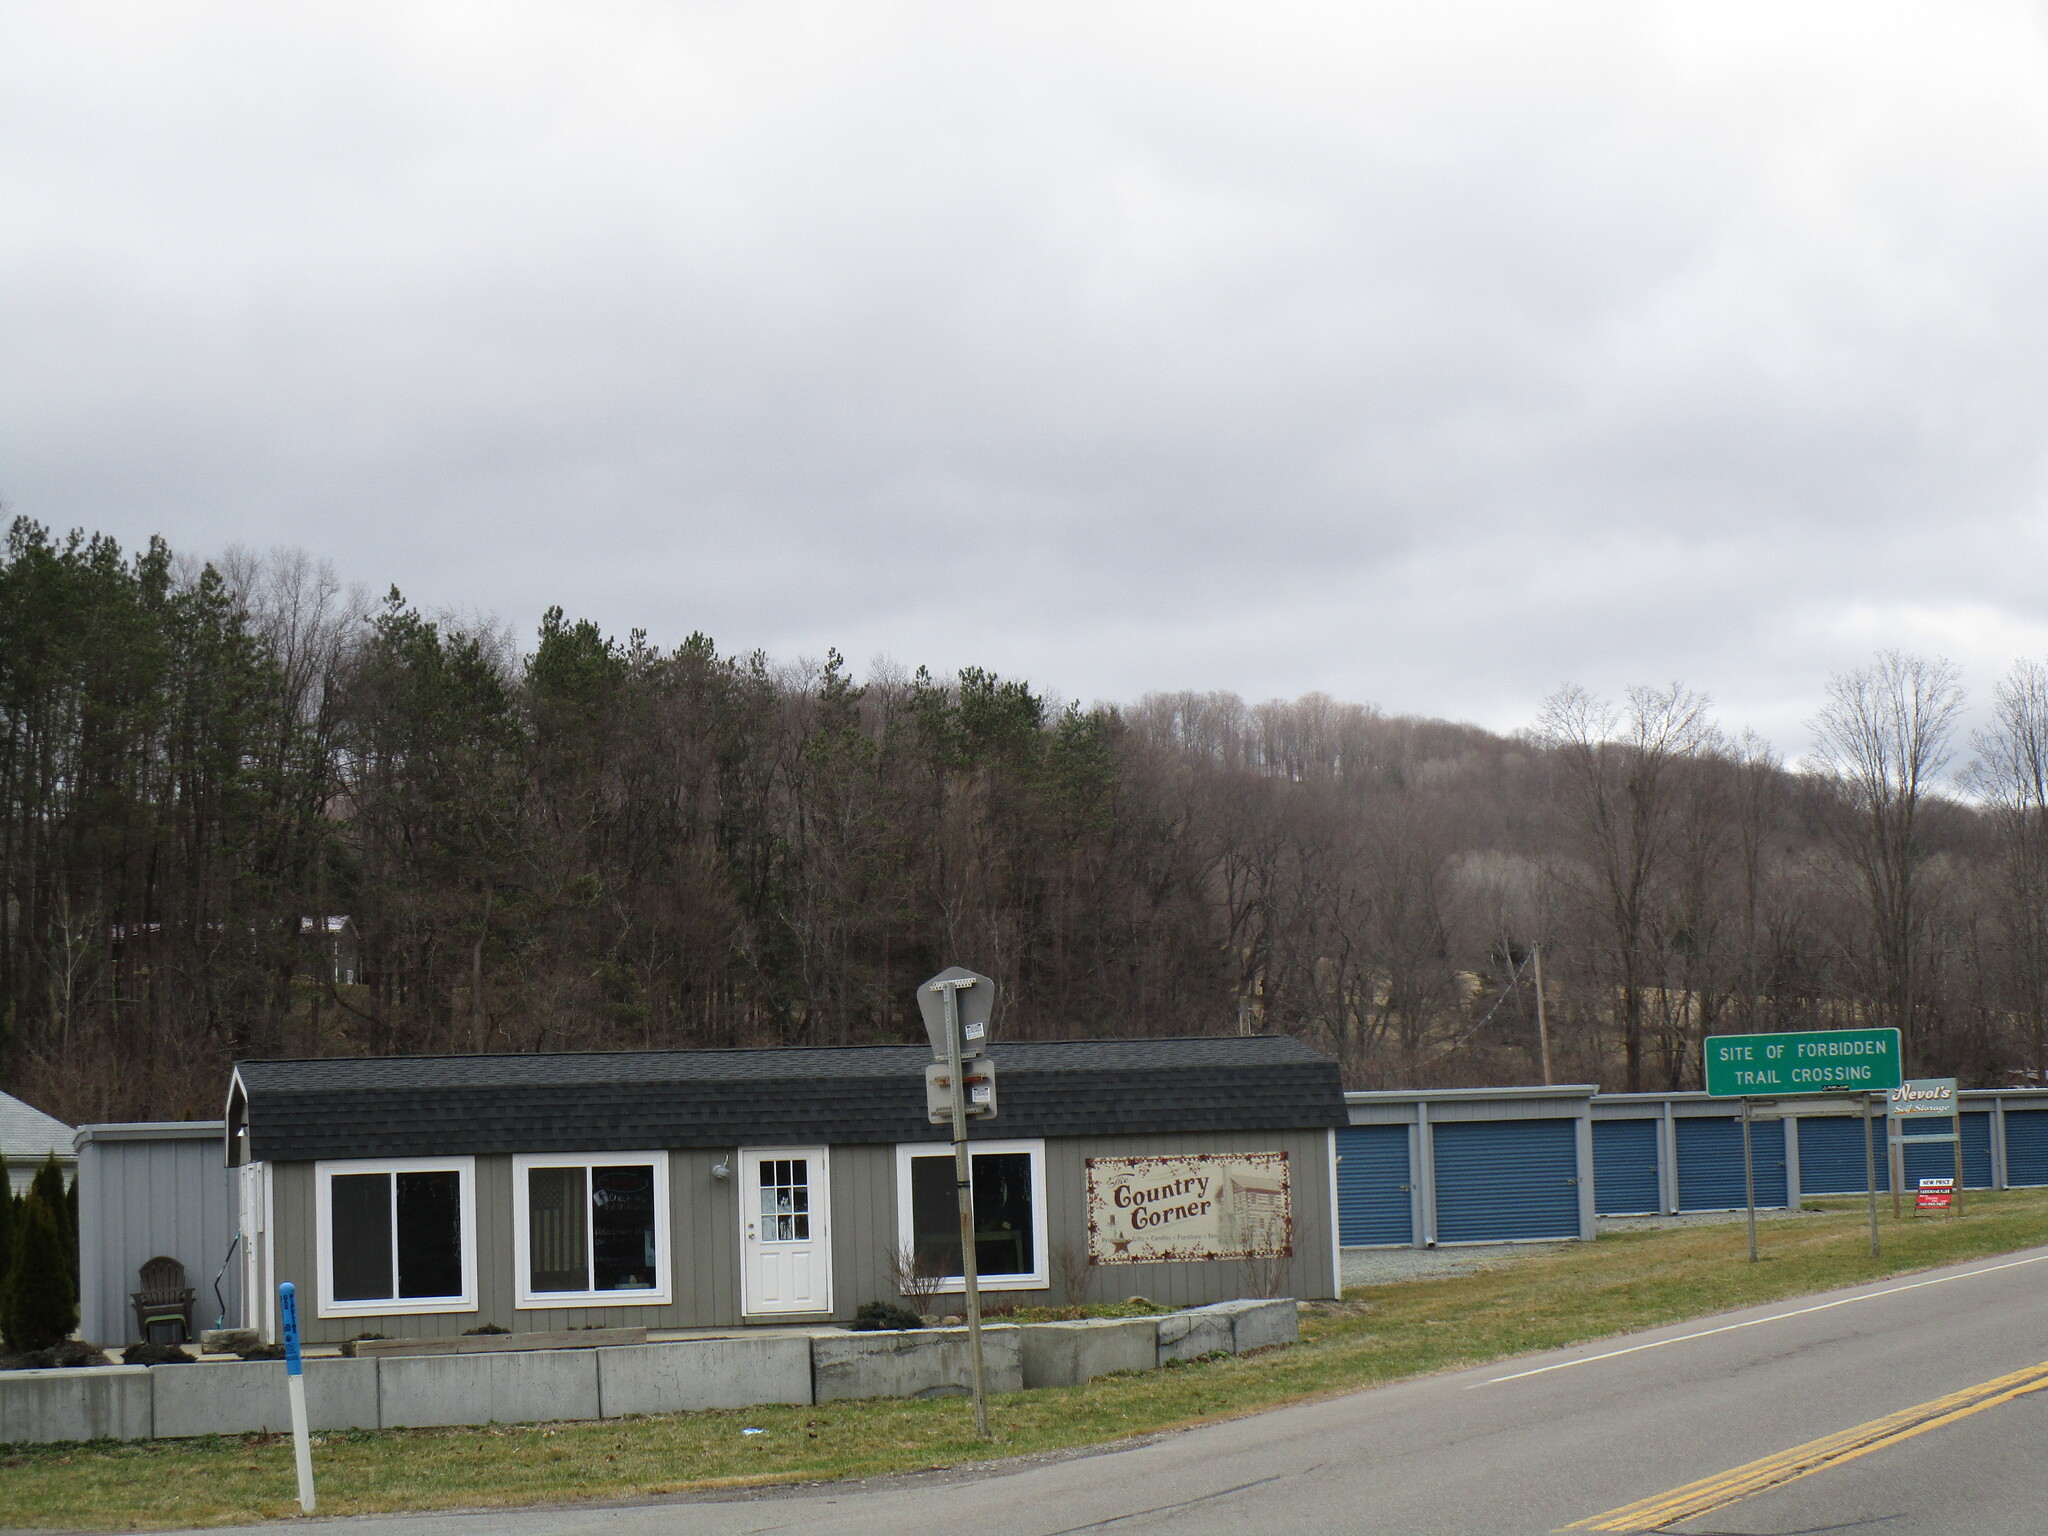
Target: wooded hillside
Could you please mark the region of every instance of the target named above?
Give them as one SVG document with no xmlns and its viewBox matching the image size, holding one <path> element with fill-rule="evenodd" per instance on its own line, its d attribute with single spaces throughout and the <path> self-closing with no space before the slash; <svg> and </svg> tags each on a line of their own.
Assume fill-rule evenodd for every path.
<svg viewBox="0 0 2048 1536">
<path fill-rule="evenodd" d="M 530 642 L 423 614 L 397 594 L 365 605 L 303 555 L 202 565 L 14 522 L 0 567 L 0 1053 L 6 1087 L 69 1121 L 217 1115 L 229 1061 L 242 1056 L 835 1043 L 920 1039 L 911 987 L 949 962 L 985 970 L 1003 985 L 1002 1032 L 1032 1037 L 1288 1030 L 1339 1056 L 1353 1086 L 1540 1081 L 1530 946 L 1541 942 L 1554 1078 L 1617 1089 L 1696 1086 L 1702 1032 L 1874 1022 L 1906 1030 L 1909 1069 L 1998 1084 L 2041 1068 L 2048 1003 L 2048 673 L 2022 663 L 2000 689 L 1996 727 L 1974 744 L 1955 739 L 1959 689 L 1945 664 L 1889 654 L 1830 682 L 1812 772 L 1788 773 L 1759 741 L 1727 739 L 1685 688 L 1639 689 L 1612 706 L 1571 688 L 1532 708 L 1540 727 L 1519 738 L 1322 699 L 1251 705 L 1229 695 L 1175 695 L 1086 710 L 972 667 L 952 679 L 724 655 L 703 635 L 667 651 L 549 612 Z M 352 976 L 315 916 L 350 918 Z"/>
</svg>

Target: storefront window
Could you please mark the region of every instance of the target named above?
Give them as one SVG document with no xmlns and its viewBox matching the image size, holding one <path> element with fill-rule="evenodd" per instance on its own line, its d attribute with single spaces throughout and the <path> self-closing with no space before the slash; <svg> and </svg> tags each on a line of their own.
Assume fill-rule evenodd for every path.
<svg viewBox="0 0 2048 1536">
<path fill-rule="evenodd" d="M 517 1224 L 523 1233 L 522 1305 L 535 1305 L 573 1300 L 642 1303 L 665 1301 L 668 1295 L 664 1257 L 667 1245 L 666 1158 L 663 1154 L 614 1155 L 601 1159 L 517 1158 Z"/>
<path fill-rule="evenodd" d="M 992 1288 L 1033 1288 L 1045 1285 L 1042 1143 L 985 1143 L 971 1150 L 977 1268 L 982 1282 Z M 899 1147 L 899 1200 L 903 1246 L 910 1250 L 922 1272 L 960 1281 L 962 1267 L 954 1160 L 951 1149 Z"/>
<path fill-rule="evenodd" d="M 470 1251 L 472 1163 L 468 1159 L 419 1160 L 383 1163 L 352 1162 L 317 1164 L 321 1309 L 325 1314 L 460 1310 L 473 1306 L 473 1255 Z"/>
</svg>

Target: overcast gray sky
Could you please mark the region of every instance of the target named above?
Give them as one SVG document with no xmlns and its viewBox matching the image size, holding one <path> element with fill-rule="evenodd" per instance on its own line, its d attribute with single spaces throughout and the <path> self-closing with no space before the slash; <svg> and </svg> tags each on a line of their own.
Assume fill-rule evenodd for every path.
<svg viewBox="0 0 2048 1536">
<path fill-rule="evenodd" d="M 2017 654 L 2048 655 L 2043 468 L 2048 419 L 2048 56 L 2041 8 L 2017 3 L 1114 4 L 434 3 L 5 3 L 0 66 L 0 320 L 5 320 L 0 492 L 18 513 L 211 554 L 230 544 L 305 546 L 357 580 L 531 627 L 547 603 L 671 644 L 700 628 L 729 648 L 998 669 L 1083 700 L 1186 687 L 1291 696 L 1313 688 L 1399 710 L 1521 726 L 1556 684 L 1684 680 L 1794 752 L 1827 674 L 1886 644 L 1952 656 L 1980 699 Z"/>
</svg>

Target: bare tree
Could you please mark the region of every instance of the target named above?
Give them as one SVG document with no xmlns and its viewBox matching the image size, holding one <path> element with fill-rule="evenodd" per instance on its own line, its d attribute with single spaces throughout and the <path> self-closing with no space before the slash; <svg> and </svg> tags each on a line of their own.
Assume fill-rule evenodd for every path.
<svg viewBox="0 0 2048 1536">
<path fill-rule="evenodd" d="M 1879 1016 L 1900 1030 L 1909 1053 L 1918 1056 L 1919 991 L 1924 932 L 1930 916 L 1921 821 L 1924 804 L 1950 758 L 1950 740 L 1965 696 L 1952 663 L 1886 650 L 1870 665 L 1835 674 L 1827 685 L 1825 706 L 1812 722 L 1817 765 L 1835 787 L 1837 842 L 1864 900 L 1862 963 Z"/>
<path fill-rule="evenodd" d="M 1657 979 L 1652 908 L 1679 852 L 1684 761 L 1718 744 L 1703 696 L 1674 682 L 1669 688 L 1631 687 L 1619 708 L 1572 684 L 1545 701 L 1538 732 L 1561 762 L 1575 807 L 1575 839 L 1585 872 L 1585 893 L 1599 912 L 1608 973 L 1623 1046 L 1627 1090 L 1642 1091 L 1646 1004 Z"/>
<path fill-rule="evenodd" d="M 2023 1027 L 2036 1076 L 2048 1067 L 2048 665 L 2023 659 L 1996 688 L 1992 723 L 1972 738 L 1977 755 L 1964 780 L 1988 805 L 1998 831 L 2003 864 L 1993 897 L 2005 948 L 2004 978 L 2007 1000 Z"/>
</svg>

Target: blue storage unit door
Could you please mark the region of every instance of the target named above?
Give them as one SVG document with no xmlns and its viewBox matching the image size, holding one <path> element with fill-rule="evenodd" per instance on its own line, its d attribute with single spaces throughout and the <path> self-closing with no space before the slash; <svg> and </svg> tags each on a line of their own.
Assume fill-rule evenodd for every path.
<svg viewBox="0 0 2048 1536">
<path fill-rule="evenodd" d="M 1866 1169 L 1862 1118 L 1847 1116 L 1799 1117 L 1798 1121 L 1801 1195 L 1866 1194 Z M 1872 1121 L 1872 1143 L 1877 1191 L 1889 1191 L 1885 1116 L 1877 1115 Z"/>
<path fill-rule="evenodd" d="M 1596 1212 L 1602 1215 L 1658 1214 L 1661 1210 L 1657 1118 L 1592 1121 Z"/>
<path fill-rule="evenodd" d="M 1916 1190 L 1920 1177 L 1953 1177 L 1955 1170 L 1954 1144 L 1945 1141 L 1924 1146 L 1913 1146 L 1913 1132 L 1929 1133 L 1954 1131 L 1955 1119 L 1930 1119 L 1910 1124 L 1906 1138 L 1904 1191 Z M 1991 1188 L 1990 1112 L 1963 1112 L 1962 1145 L 1964 1156 L 1964 1182 L 1966 1188 Z"/>
<path fill-rule="evenodd" d="M 1397 1124 L 1358 1126 L 1336 1131 L 1340 1243 L 1345 1246 L 1395 1245 L 1413 1242 L 1409 1126 Z"/>
<path fill-rule="evenodd" d="M 2006 1111 L 2005 1124 L 2007 1183 L 2011 1187 L 2048 1185 L 2048 1109 Z"/>
<path fill-rule="evenodd" d="M 1679 1118 L 1674 1122 L 1680 1210 L 1722 1210 L 1746 1207 L 1741 1120 L 1739 1114 L 1730 1118 Z M 1754 1122 L 1751 1130 L 1756 1204 L 1760 1207 L 1781 1207 L 1787 1204 L 1787 1178 L 1783 1121 Z"/>
<path fill-rule="evenodd" d="M 1494 1241 L 1529 1238 L 1576 1238 L 1580 1232 L 1576 1121 L 1569 1119 L 1533 1119 L 1506 1121 L 1452 1121 L 1431 1125 L 1435 1172 L 1436 1238 L 1439 1243 Z"/>
</svg>

